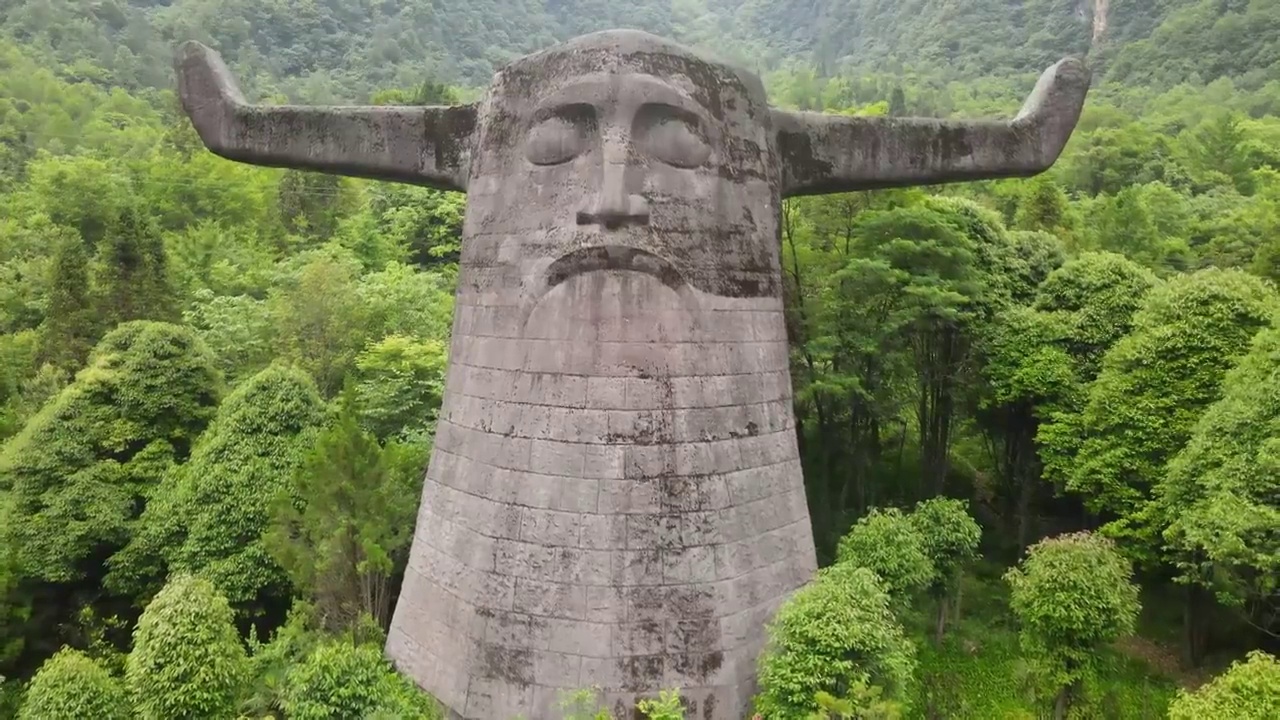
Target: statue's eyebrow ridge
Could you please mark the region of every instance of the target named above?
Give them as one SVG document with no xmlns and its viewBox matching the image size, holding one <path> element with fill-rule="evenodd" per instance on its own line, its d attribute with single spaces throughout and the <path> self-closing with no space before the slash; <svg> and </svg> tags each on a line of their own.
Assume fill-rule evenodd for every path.
<svg viewBox="0 0 1280 720">
<path fill-rule="evenodd" d="M 534 116 L 535 123 L 545 119 L 564 107 L 578 105 L 591 105 L 599 107 L 613 92 L 616 85 L 621 96 L 617 100 L 636 107 L 647 105 L 664 105 L 676 108 L 697 117 L 704 123 L 708 121 L 708 112 L 688 94 L 664 80 L 651 75 L 639 73 L 628 73 L 617 77 L 601 73 L 580 78 L 558 89 L 538 103 Z"/>
</svg>

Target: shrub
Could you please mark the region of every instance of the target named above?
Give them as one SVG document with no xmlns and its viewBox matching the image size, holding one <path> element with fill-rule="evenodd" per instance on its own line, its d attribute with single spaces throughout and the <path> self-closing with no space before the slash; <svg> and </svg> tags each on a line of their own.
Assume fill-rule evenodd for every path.
<svg viewBox="0 0 1280 720">
<path fill-rule="evenodd" d="M 98 663 L 80 651 L 69 648 L 64 648 L 44 662 L 31 681 L 17 720 L 74 720 L 79 718 L 98 720 L 126 720 L 132 716 L 125 691 L 118 679 L 112 676 Z"/>
<path fill-rule="evenodd" d="M 947 613 L 947 598 L 957 583 L 965 565 L 975 558 L 981 537 L 981 528 L 968 512 L 965 501 L 945 498 L 934 498 L 919 503 L 908 518 L 920 534 L 925 553 L 935 570 L 930 589 L 938 604 L 936 631 L 937 640 L 941 641 L 945 628 Z"/>
<path fill-rule="evenodd" d="M 896 606 L 906 606 L 913 594 L 927 586 L 935 575 L 935 569 L 926 552 L 925 540 L 909 517 L 896 508 L 882 509 L 876 508 L 859 520 L 840 541 L 837 552 L 837 562 L 869 569 L 880 578 Z"/>
<path fill-rule="evenodd" d="M 373 713 L 381 717 L 412 718 L 438 718 L 440 714 L 433 700 L 394 671 L 386 661 L 380 646 L 372 644 L 355 645 L 349 642 L 329 642 L 319 646 L 301 663 L 290 669 L 286 677 L 282 705 L 290 720 L 328 720 L 332 718 L 365 718 Z"/>
<path fill-rule="evenodd" d="M 1138 588 L 1131 580 L 1132 566 L 1117 551 L 1109 539 L 1085 531 L 1046 539 L 1030 548 L 1020 567 L 1011 569 L 1005 576 L 1011 587 L 1011 608 L 1021 623 L 1020 643 L 1039 680 L 1055 695 L 1055 718 L 1064 717 L 1073 699 L 1078 697 L 1103 646 L 1133 631 L 1139 609 Z"/>
<path fill-rule="evenodd" d="M 915 650 L 890 608 L 890 598 L 878 577 L 870 570 L 845 564 L 822 569 L 814 581 L 799 590 L 781 607 L 768 629 L 770 642 L 760 660 L 758 710 L 766 720 L 803 717 L 818 710 L 816 695 L 822 691 L 841 698 L 854 688 L 869 685 L 882 687 L 884 700 L 903 701 L 910 697 L 916 667 Z"/>
<path fill-rule="evenodd" d="M 1280 664 L 1275 657 L 1259 651 L 1250 652 L 1245 662 L 1234 662 L 1228 670 L 1194 692 L 1181 690 L 1169 709 L 1169 720 L 1267 720 L 1280 717 Z"/>
<path fill-rule="evenodd" d="M 175 718 L 222 720 L 234 716 L 239 694 L 247 678 L 247 656 L 233 623 L 233 612 L 227 601 L 208 580 L 188 575 L 179 575 L 170 580 L 143 612 L 134 634 L 134 647 L 126 663 L 126 680 L 139 717 L 145 720 L 171 720 Z"/>
</svg>

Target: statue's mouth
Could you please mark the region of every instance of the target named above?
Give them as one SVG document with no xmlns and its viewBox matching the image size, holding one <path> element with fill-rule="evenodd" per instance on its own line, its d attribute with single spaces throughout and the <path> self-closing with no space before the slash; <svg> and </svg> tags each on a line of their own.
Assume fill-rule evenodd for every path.
<svg viewBox="0 0 1280 720">
<path fill-rule="evenodd" d="M 632 247 L 617 245 L 597 245 L 577 249 L 555 260 L 547 269 L 545 274 L 546 284 L 545 291 L 549 291 L 572 277 L 589 272 L 603 270 L 632 271 L 652 276 L 673 290 L 679 291 L 686 286 L 686 280 L 677 268 L 669 261 L 650 252 Z"/>
</svg>

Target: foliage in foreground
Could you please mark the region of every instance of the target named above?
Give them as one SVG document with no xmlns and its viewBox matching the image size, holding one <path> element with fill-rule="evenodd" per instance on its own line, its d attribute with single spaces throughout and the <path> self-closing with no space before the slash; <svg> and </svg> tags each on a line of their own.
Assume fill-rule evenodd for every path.
<svg viewBox="0 0 1280 720">
<path fill-rule="evenodd" d="M 1250 652 L 1244 662 L 1234 662 L 1227 671 L 1193 692 L 1181 691 L 1170 707 L 1169 720 L 1269 720 L 1280 716 L 1280 662 L 1275 657 L 1260 651 Z"/>
<path fill-rule="evenodd" d="M 44 663 L 27 687 L 27 698 L 18 715 L 18 720 L 68 720 L 81 718 L 99 720 L 128 720 L 131 716 L 125 691 L 120 681 L 94 660 L 78 650 L 64 648 Z"/>
<path fill-rule="evenodd" d="M 935 576 L 936 570 L 927 552 L 927 541 L 911 518 L 896 508 L 881 509 L 876 508 L 859 520 L 838 543 L 837 564 L 848 564 L 869 569 L 880 579 L 897 609 L 905 609 L 914 594 L 928 586 Z"/>
<path fill-rule="evenodd" d="M 1090 508 L 1116 519 L 1104 526 L 1104 534 L 1127 541 L 1119 548 L 1134 560 L 1153 564 L 1162 556 L 1161 527 L 1151 512 L 1154 488 L 1163 477 L 1165 465 L 1187 442 L 1201 414 L 1221 397 L 1223 377 L 1239 358 L 1245 355 L 1256 332 L 1270 324 L 1280 304 L 1272 284 L 1242 271 L 1212 268 L 1173 278 L 1150 292 L 1133 319 L 1133 331 L 1109 350 L 1076 425 L 1083 439 L 1066 482 L 1067 488 L 1082 495 Z"/>
<path fill-rule="evenodd" d="M 234 614 L 227 601 L 208 580 L 190 575 L 180 575 L 175 577 L 156 595 L 142 615 L 134 635 L 134 648 L 126 661 L 126 681 L 136 713 L 141 720 L 170 720 L 174 718 L 222 718 L 234 716 L 240 694 L 248 678 L 248 664 L 244 646 L 233 623 Z"/>
<path fill-rule="evenodd" d="M 282 708 L 291 720 L 327 720 L 331 718 L 363 718 L 371 716 L 420 720 L 432 720 L 440 717 L 439 710 L 431 699 L 423 694 L 405 678 L 394 671 L 386 660 L 381 645 L 374 643 L 353 644 L 349 641 L 339 639 L 322 643 L 302 662 L 289 670 L 282 698 Z"/>
<path fill-rule="evenodd" d="M 1223 398 L 1208 409 L 1196 426 L 1186 447 L 1169 463 L 1166 476 L 1157 488 L 1156 506 L 1162 523 L 1167 526 L 1164 536 L 1182 580 L 1212 590 L 1222 604 L 1235 609 L 1246 619 L 1264 624 L 1280 610 L 1280 587 L 1277 580 L 1280 562 L 1280 330 L 1274 326 L 1257 334 L 1249 352 L 1223 381 Z"/>
<path fill-rule="evenodd" d="M 755 708 L 767 720 L 803 717 L 819 709 L 815 698 L 820 691 L 841 698 L 853 688 L 870 684 L 882 688 L 886 700 L 905 702 L 911 697 L 916 666 L 915 649 L 891 611 L 890 597 L 873 571 L 843 563 L 820 570 L 816 578 L 789 597 L 768 627 L 769 643 L 759 662 L 759 692 Z"/>
<path fill-rule="evenodd" d="M 1139 610 L 1138 587 L 1131 581 L 1132 567 L 1116 550 L 1113 541 L 1088 532 L 1079 532 L 1046 539 L 1031 547 L 1021 564 L 1005 574 L 1011 589 L 1011 607 L 1022 625 L 1021 645 L 1039 684 L 1054 700 L 1054 717 L 1064 718 L 1072 702 L 1080 697 L 1084 686 L 1092 676 L 1099 653 L 1109 643 L 1134 631 Z"/>
<path fill-rule="evenodd" d="M 273 525 L 265 537 L 265 546 L 302 595 L 314 603 L 322 626 L 334 632 L 357 629 L 361 618 L 370 617 L 381 627 L 389 627 L 392 607 L 392 582 L 396 568 L 404 566 L 416 519 L 422 468 L 426 459 L 423 447 L 391 441 L 383 447 L 373 434 L 361 428 L 359 400 L 350 382 L 338 400 L 336 418 L 320 432 L 294 474 L 293 482 L 277 488 L 271 506 Z"/>
<path fill-rule="evenodd" d="M 289 486 L 305 452 L 325 418 L 325 407 L 310 377 L 297 369 L 273 366 L 251 377 L 236 388 L 219 407 L 216 417 L 196 444 L 190 460 L 171 473 L 142 516 L 134 539 L 123 552 L 115 574 L 107 577 L 108 586 L 149 596 L 155 592 L 149 585 L 162 581 L 166 571 L 198 573 L 208 578 L 238 611 L 252 613 L 263 605 L 288 605 L 289 580 L 270 556 L 263 539 L 271 527 L 270 502 L 275 493 Z"/>
<path fill-rule="evenodd" d="M 937 605 L 935 640 L 941 642 L 944 632 L 952 593 L 957 590 L 961 575 L 967 565 L 976 559 L 978 546 L 981 539 L 981 528 L 969 513 L 964 501 L 946 498 L 933 498 L 919 503 L 908 517 L 922 538 L 925 552 L 934 570 L 929 589 Z M 953 609 L 958 615 L 958 602 Z"/>
</svg>

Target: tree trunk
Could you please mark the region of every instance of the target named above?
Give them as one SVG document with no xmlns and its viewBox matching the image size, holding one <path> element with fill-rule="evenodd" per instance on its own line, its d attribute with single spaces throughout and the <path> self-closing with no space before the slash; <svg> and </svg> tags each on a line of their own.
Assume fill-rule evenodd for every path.
<svg viewBox="0 0 1280 720">
<path fill-rule="evenodd" d="M 945 592 L 938 597 L 937 618 L 936 618 L 935 641 L 936 645 L 940 647 L 942 645 L 945 633 L 947 616 L 947 596 Z"/>
<path fill-rule="evenodd" d="M 1070 703 L 1071 686 L 1064 686 L 1059 691 L 1054 703 L 1053 720 L 1065 720 Z"/>
<path fill-rule="evenodd" d="M 1018 495 L 1016 514 L 1018 550 L 1019 558 L 1025 552 L 1030 542 L 1031 526 L 1030 514 L 1034 496 L 1036 479 L 1019 469 L 1015 471 L 1017 477 Z"/>
<path fill-rule="evenodd" d="M 1189 668 L 1198 668 L 1202 659 L 1205 636 L 1204 617 L 1204 591 L 1197 585 L 1191 584 L 1187 586 L 1184 598 L 1184 661 Z"/>
</svg>

